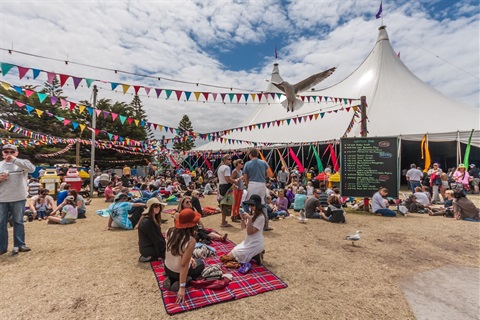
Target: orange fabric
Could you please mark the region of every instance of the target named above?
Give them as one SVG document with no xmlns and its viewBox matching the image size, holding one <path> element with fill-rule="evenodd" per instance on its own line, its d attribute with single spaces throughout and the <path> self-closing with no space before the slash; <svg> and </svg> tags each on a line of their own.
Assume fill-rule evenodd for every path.
<svg viewBox="0 0 480 320">
<path fill-rule="evenodd" d="M 242 196 L 243 194 L 243 190 L 234 189 L 234 204 L 232 207 L 232 217 L 238 217 L 239 215 L 239 210 L 241 203 Z"/>
</svg>

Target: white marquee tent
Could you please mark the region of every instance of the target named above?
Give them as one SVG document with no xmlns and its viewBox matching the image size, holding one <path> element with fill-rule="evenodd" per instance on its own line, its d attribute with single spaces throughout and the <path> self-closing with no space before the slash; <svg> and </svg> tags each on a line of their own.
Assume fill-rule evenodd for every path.
<svg viewBox="0 0 480 320">
<path fill-rule="evenodd" d="M 412 73 L 397 56 L 390 43 L 385 27 L 380 27 L 378 37 L 373 49 L 365 60 L 352 74 L 342 81 L 326 89 L 306 93 L 306 95 L 354 99 L 351 105 L 342 100 L 325 102 L 324 97 L 321 103 L 305 100 L 304 106 L 292 114 L 284 109 L 278 101 L 273 103 L 260 105 L 250 118 L 240 124 L 239 127 L 300 116 L 324 113 L 324 117 L 294 124 L 256 128 L 252 130 L 234 131 L 222 137 L 229 139 L 235 139 L 260 143 L 271 143 L 278 145 L 312 142 L 322 142 L 338 139 L 344 135 L 353 118 L 353 109 L 347 112 L 345 108 L 360 104 L 359 98 L 366 95 L 368 124 L 368 136 L 397 136 L 404 140 L 420 141 L 427 132 L 428 139 L 435 142 L 452 141 L 467 143 L 471 130 L 475 129 L 472 145 L 480 148 L 479 121 L 479 109 L 453 100 L 426 84 Z M 214 150 L 244 149 L 252 146 L 245 143 L 222 143 L 217 140 L 195 148 L 195 150 Z M 346 136 L 350 137 L 360 136 L 360 117 Z M 442 121 L 451 113 L 462 114 L 461 121 Z M 272 81 L 281 82 L 278 66 L 275 63 L 272 75 Z M 270 84 L 266 92 L 280 92 Z M 424 119 L 421 122 L 412 119 Z"/>
</svg>

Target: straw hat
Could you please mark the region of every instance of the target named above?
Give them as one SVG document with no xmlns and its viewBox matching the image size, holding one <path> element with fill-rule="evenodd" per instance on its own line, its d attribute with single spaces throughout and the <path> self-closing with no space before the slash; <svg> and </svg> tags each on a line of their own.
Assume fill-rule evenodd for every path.
<svg viewBox="0 0 480 320">
<path fill-rule="evenodd" d="M 458 165 L 459 170 L 460 168 L 464 168 L 465 170 L 466 166 L 463 164 L 464 163 Z"/>
<path fill-rule="evenodd" d="M 201 217 L 202 216 L 198 213 L 189 208 L 188 208 L 181 210 L 179 214 L 178 215 L 178 219 L 175 220 L 175 228 L 178 229 L 185 229 L 193 227 L 197 224 Z"/>
<path fill-rule="evenodd" d="M 167 204 L 163 202 L 160 202 L 158 198 L 154 197 L 150 199 L 149 199 L 146 204 L 147 206 L 143 214 L 147 214 L 149 211 L 152 205 L 156 204 L 160 204 L 162 207 L 162 211 Z"/>
</svg>

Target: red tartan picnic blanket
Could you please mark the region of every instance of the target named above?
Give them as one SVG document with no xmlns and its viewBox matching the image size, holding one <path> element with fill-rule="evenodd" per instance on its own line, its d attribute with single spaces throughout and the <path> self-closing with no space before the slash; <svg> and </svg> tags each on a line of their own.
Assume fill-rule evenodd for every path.
<svg viewBox="0 0 480 320">
<path fill-rule="evenodd" d="M 176 304 L 176 292 L 165 291 L 162 286 L 164 278 L 163 274 L 164 270 L 163 263 L 158 261 L 150 263 L 157 279 L 159 287 L 161 291 L 166 311 L 170 315 L 192 310 L 222 302 L 243 298 L 265 292 L 285 288 L 288 286 L 284 282 L 264 266 L 260 266 L 252 262 L 252 268 L 247 274 L 243 275 L 236 270 L 224 268 L 219 259 L 223 255 L 231 251 L 235 244 L 229 240 L 225 242 L 213 241 L 211 246 L 215 248 L 217 252 L 216 257 L 210 257 L 204 260 L 206 266 L 216 264 L 220 265 L 225 273 L 230 273 L 234 276 L 227 288 L 220 290 L 198 289 L 191 287 L 187 287 L 185 298 L 185 303 L 181 305 Z"/>
</svg>

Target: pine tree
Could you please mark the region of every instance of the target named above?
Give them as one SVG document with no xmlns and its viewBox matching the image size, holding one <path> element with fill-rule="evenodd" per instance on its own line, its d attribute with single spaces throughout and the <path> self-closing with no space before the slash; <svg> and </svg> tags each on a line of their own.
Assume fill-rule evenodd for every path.
<svg viewBox="0 0 480 320">
<path fill-rule="evenodd" d="M 47 82 L 44 83 L 44 88 L 40 91 L 43 93 L 45 93 L 51 96 L 54 96 L 58 98 L 65 98 L 63 99 L 67 98 L 63 96 L 63 91 L 60 85 L 60 83 L 57 77 L 55 77 L 52 82 L 51 84 Z"/>
<path fill-rule="evenodd" d="M 178 127 L 179 131 L 177 135 L 174 139 L 175 143 L 174 141 L 173 149 L 183 151 L 188 151 L 192 149 L 195 145 L 193 139 L 194 138 L 188 134 L 193 131 L 193 127 L 191 122 L 188 116 L 184 115 L 180 122 Z"/>
</svg>

